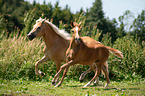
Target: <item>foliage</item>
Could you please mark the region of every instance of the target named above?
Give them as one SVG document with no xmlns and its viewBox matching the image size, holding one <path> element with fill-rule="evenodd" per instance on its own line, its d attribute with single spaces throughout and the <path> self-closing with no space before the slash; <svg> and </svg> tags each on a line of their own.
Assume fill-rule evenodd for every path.
<svg viewBox="0 0 145 96">
<path fill-rule="evenodd" d="M 102 31 L 102 33 L 100 37 L 100 41 L 102 39 L 103 35 L 103 34 L 110 33 L 110 34 L 112 38 L 112 42 L 116 40 L 117 36 L 116 35 L 117 32 L 115 26 L 114 26 L 112 21 L 105 18 L 102 6 L 102 1 L 100 0 L 95 0 L 95 3 L 94 1 L 93 5 L 87 13 L 86 16 L 86 26 L 90 28 L 88 29 L 92 29 L 91 30 L 95 27 L 93 26 L 97 26 L 98 29 Z M 90 30 L 90 34 L 93 34 L 91 32 Z M 92 35 L 88 35 L 90 36 Z"/>
<path fill-rule="evenodd" d="M 136 78 L 136 75 L 139 79 L 141 75 L 143 77 L 144 77 L 145 71 L 144 72 L 145 68 L 144 70 L 145 66 L 145 62 L 144 59 L 145 59 L 143 50 L 144 50 L 140 44 L 139 45 L 139 40 L 136 38 L 134 41 L 134 37 L 133 37 L 126 36 L 122 38 L 118 38 L 115 42 L 113 46 L 114 48 L 119 50 L 123 53 L 124 57 L 125 58 L 118 60 L 115 56 L 111 56 L 109 62 L 110 67 L 109 67 L 111 75 L 116 78 L 116 77 L 122 79 L 126 79 L 130 80 L 130 78 Z"/>
<path fill-rule="evenodd" d="M 23 21 L 24 18 L 23 15 L 25 12 L 25 11 L 29 10 L 31 6 L 30 7 L 29 3 L 25 2 L 22 0 L 1 0 L 0 5 L 1 5 L 0 14 L 1 16 L 2 14 L 3 19 L 0 24 L 3 26 L 5 26 L 5 28 L 0 29 L 0 31 L 3 31 L 11 33 L 13 31 L 18 28 L 18 29 L 22 30 L 24 26 Z"/>
<path fill-rule="evenodd" d="M 135 34 L 139 35 L 137 36 L 140 37 L 141 41 L 145 41 L 145 10 L 142 10 L 141 14 L 138 15 L 138 16 L 134 21 L 132 26 L 130 27 L 134 29 L 134 30 L 131 34 L 135 35 Z"/>
</svg>

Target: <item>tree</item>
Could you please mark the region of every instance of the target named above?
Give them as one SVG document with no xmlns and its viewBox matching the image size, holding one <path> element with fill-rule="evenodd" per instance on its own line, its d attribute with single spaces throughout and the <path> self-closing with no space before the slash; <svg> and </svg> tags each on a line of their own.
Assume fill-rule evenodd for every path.
<svg viewBox="0 0 145 96">
<path fill-rule="evenodd" d="M 5 25 L 5 29 L 1 30 L 3 31 L 7 31 L 6 32 L 10 33 L 16 29 L 18 29 L 22 30 L 24 26 L 23 21 L 24 17 L 24 13 L 28 10 L 29 10 L 30 7 L 28 3 L 27 5 L 28 2 L 24 2 L 24 0 L 3 0 L 1 3 L 1 9 L 0 11 L 3 18 L 2 22 L 1 20 L 1 25 L 2 23 L 4 27 Z"/>
<path fill-rule="evenodd" d="M 59 25 L 59 21 L 63 20 L 62 11 L 60 6 L 59 8 L 59 2 L 57 1 L 55 5 L 55 7 L 52 15 L 53 21 L 53 23 L 57 25 L 58 27 Z"/>
<path fill-rule="evenodd" d="M 137 34 L 138 36 L 139 38 L 140 36 L 141 41 L 145 41 L 145 10 L 142 10 L 141 14 L 138 15 L 138 16 L 134 21 L 132 26 L 130 27 L 134 29 L 133 30 L 132 34 L 135 34 L 133 35 Z"/>
<path fill-rule="evenodd" d="M 37 5 L 36 4 L 36 1 L 34 0 L 33 2 L 33 6 Z"/>
<path fill-rule="evenodd" d="M 97 26 L 100 30 L 101 28 L 102 30 L 101 25 L 103 25 L 104 14 L 102 8 L 102 4 L 101 0 L 95 0 L 95 2 L 94 2 L 92 7 L 90 9 L 87 15 L 85 16 L 87 17 L 86 20 L 86 24 L 92 27 L 97 25 Z"/>
<path fill-rule="evenodd" d="M 100 0 L 95 0 L 95 3 L 94 1 L 93 6 L 89 9 L 91 10 L 87 10 L 86 15 L 86 26 L 90 28 L 89 29 L 93 30 L 93 27 L 96 26 L 97 26 L 97 29 L 102 30 L 102 35 L 100 37 L 100 41 L 103 36 L 103 34 L 110 33 L 110 35 L 112 38 L 112 42 L 116 40 L 117 36 L 116 35 L 116 31 L 117 33 L 115 26 L 113 26 L 113 22 L 106 18 L 105 18 L 102 6 L 102 1 Z"/>
</svg>

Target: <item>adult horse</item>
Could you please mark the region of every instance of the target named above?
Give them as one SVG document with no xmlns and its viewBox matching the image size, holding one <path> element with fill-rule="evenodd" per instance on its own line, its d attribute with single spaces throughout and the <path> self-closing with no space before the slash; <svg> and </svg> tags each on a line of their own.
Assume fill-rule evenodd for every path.
<svg viewBox="0 0 145 96">
<path fill-rule="evenodd" d="M 63 71 L 64 76 L 63 74 L 61 81 L 54 87 L 57 87 L 61 85 L 64 78 L 65 77 L 70 66 L 77 64 L 85 65 L 89 65 L 93 63 L 96 63 L 97 67 L 97 69 L 95 73 L 95 75 L 91 80 L 91 81 L 87 83 L 84 87 L 86 87 L 91 84 L 93 80 L 95 80 L 100 74 L 100 72 L 102 69 L 105 74 L 107 82 L 105 86 L 106 88 L 110 82 L 110 81 L 107 70 L 104 66 L 104 64 L 107 60 L 109 56 L 109 51 L 114 52 L 118 57 L 123 58 L 123 56 L 120 51 L 117 50 L 103 45 L 101 43 L 99 44 L 95 43 L 91 44 L 86 44 L 79 35 L 80 28 L 80 24 L 74 23 L 71 24 L 73 28 L 72 30 L 74 31 L 72 39 L 71 39 L 69 47 L 66 52 L 67 58 L 67 63 L 61 66 L 60 70 L 56 74 L 53 79 L 52 82 L 53 83 L 55 83 L 56 78 L 58 77 L 61 72 L 65 69 L 64 73 Z M 92 66 L 91 69 L 96 69 L 96 66 Z"/>
<path fill-rule="evenodd" d="M 33 27 L 33 28 L 28 35 L 28 37 L 31 41 L 32 40 L 35 38 L 43 36 L 44 41 L 46 46 L 45 47 L 44 52 L 44 56 L 40 60 L 35 63 L 35 74 L 41 76 L 45 75 L 44 74 L 43 72 L 39 71 L 38 70 L 39 63 L 40 64 L 44 62 L 49 60 L 53 60 L 55 62 L 56 66 L 56 71 L 58 72 L 59 68 L 60 70 L 61 62 L 62 62 L 66 60 L 66 51 L 69 46 L 69 43 L 71 38 L 69 34 L 63 30 L 59 30 L 56 26 L 47 20 L 40 18 L 36 21 L 36 23 Z M 96 43 L 100 43 L 91 38 L 87 36 L 84 37 L 82 37 L 82 40 L 86 43 L 91 44 Z M 85 77 L 83 76 L 88 72 L 92 70 L 90 70 L 86 72 L 85 73 L 84 75 L 83 73 L 80 78 L 81 78 L 81 80 Z M 90 67 L 94 65 L 93 64 L 91 65 L 90 66 Z M 56 83 L 58 80 L 57 78 Z"/>
</svg>

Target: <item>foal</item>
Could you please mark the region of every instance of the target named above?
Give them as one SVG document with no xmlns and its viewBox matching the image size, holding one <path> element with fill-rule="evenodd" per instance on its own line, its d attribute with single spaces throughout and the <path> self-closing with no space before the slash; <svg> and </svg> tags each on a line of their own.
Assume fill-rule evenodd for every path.
<svg viewBox="0 0 145 96">
<path fill-rule="evenodd" d="M 107 47 L 101 44 L 102 43 L 90 44 L 85 44 L 82 39 L 79 35 L 80 28 L 80 24 L 76 24 L 72 23 L 71 24 L 73 28 L 72 30 L 74 31 L 72 39 L 71 39 L 69 47 L 66 52 L 67 58 L 67 63 L 61 66 L 61 67 L 57 74 L 55 75 L 53 81 L 52 79 L 52 83 L 55 83 L 55 79 L 59 76 L 60 72 L 62 72 L 64 68 L 66 70 L 64 71 L 63 76 L 61 80 L 55 87 L 57 87 L 61 85 L 65 75 L 66 75 L 68 70 L 71 65 L 80 64 L 85 65 L 89 65 L 89 67 L 92 63 L 96 63 L 97 64 L 93 66 L 91 66 L 91 70 L 92 69 L 96 70 L 96 66 L 97 66 L 97 71 L 95 71 L 95 75 L 91 80 L 91 81 L 87 83 L 84 87 L 86 87 L 91 84 L 93 80 L 94 80 L 100 75 L 100 71 L 103 70 L 104 73 L 106 78 L 107 82 L 105 86 L 105 87 L 108 86 L 108 85 L 110 81 L 106 68 L 103 66 L 107 60 L 109 56 L 109 50 L 111 50 L 113 52 L 115 50 L 117 54 L 115 55 L 120 54 L 117 56 L 123 57 L 122 54 L 118 53 L 121 51 L 117 51 L 119 52 L 117 53 L 116 49 L 112 50 L 114 48 Z"/>
</svg>

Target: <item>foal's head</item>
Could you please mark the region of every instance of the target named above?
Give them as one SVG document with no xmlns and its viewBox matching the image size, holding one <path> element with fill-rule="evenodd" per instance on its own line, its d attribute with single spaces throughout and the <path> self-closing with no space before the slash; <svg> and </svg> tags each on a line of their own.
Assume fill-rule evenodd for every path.
<svg viewBox="0 0 145 96">
<path fill-rule="evenodd" d="M 30 40 L 34 40 L 32 39 L 43 36 L 45 33 L 45 29 L 44 25 L 45 19 L 43 19 L 40 17 L 36 22 L 36 23 L 33 27 L 33 28 L 28 35 L 27 35 Z"/>
<path fill-rule="evenodd" d="M 73 29 L 71 30 L 75 33 L 73 33 L 73 39 L 77 42 L 75 43 L 79 43 L 81 39 L 80 37 L 81 25 L 81 21 L 79 24 L 75 22 L 71 22 L 71 26 Z"/>
</svg>

